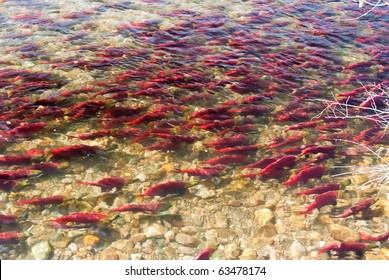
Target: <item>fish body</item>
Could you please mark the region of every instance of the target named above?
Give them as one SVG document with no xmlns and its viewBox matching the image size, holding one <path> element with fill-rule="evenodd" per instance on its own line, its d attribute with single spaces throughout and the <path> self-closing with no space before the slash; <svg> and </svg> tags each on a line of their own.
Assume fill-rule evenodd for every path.
<svg viewBox="0 0 389 280">
<path fill-rule="evenodd" d="M 326 169 L 326 167 L 322 165 L 318 165 L 316 166 L 312 166 L 302 167 L 304 168 L 300 169 L 300 172 L 295 175 L 293 175 L 285 182 L 284 183 L 285 186 L 294 186 L 298 184 L 300 182 L 306 182 L 309 180 L 307 179 L 316 178 L 320 178 L 323 176 L 324 172 Z"/>
<path fill-rule="evenodd" d="M 300 210 L 300 214 L 311 214 L 313 209 L 319 209 L 322 207 L 327 205 L 336 203 L 336 200 L 338 195 L 338 191 L 336 190 L 332 191 L 329 191 L 321 194 L 317 196 L 313 202 L 307 206 L 305 210 L 301 211 Z"/>
<path fill-rule="evenodd" d="M 187 183 L 180 181 L 167 181 L 167 182 L 154 185 L 138 196 L 159 196 L 164 197 L 170 194 L 174 194 L 181 195 L 185 194 L 187 186 Z"/>
</svg>

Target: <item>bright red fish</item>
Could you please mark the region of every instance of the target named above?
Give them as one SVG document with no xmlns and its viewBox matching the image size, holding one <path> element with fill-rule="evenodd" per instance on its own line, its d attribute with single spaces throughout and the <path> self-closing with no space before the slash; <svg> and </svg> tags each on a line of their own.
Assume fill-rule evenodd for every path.
<svg viewBox="0 0 389 280">
<path fill-rule="evenodd" d="M 332 204 L 336 204 L 336 200 L 338 195 L 338 191 L 336 190 L 332 191 L 329 191 L 321 194 L 317 196 L 313 202 L 307 206 L 305 210 L 301 211 L 300 210 L 300 214 L 311 214 L 313 209 L 319 209 L 324 206 Z"/>
<path fill-rule="evenodd" d="M 357 253 L 358 254 L 363 254 L 363 252 L 372 247 L 368 244 L 359 242 L 342 242 L 340 243 L 332 243 L 320 249 L 318 252 L 319 257 L 324 253 L 331 251 L 340 252 L 344 252 L 353 251 Z"/>
<path fill-rule="evenodd" d="M 39 198 L 28 199 L 24 200 L 21 200 L 17 203 L 20 205 L 26 205 L 26 204 L 38 206 L 44 206 L 52 204 L 61 204 L 65 199 L 65 197 L 61 195 L 57 195 L 55 196 Z"/>
<path fill-rule="evenodd" d="M 180 181 L 169 181 L 167 182 L 154 185 L 138 196 L 159 196 L 164 197 L 170 194 L 184 195 L 187 189 L 187 183 Z"/>
<path fill-rule="evenodd" d="M 290 156 L 284 156 L 271 163 L 264 168 L 259 174 L 262 177 L 267 179 L 272 178 L 278 178 L 284 169 L 284 168 L 289 167 L 293 167 L 295 164 L 296 158 L 297 157 L 292 155 Z"/>
<path fill-rule="evenodd" d="M 336 190 L 340 190 L 341 188 L 341 184 L 339 183 L 326 183 L 319 186 L 297 193 L 299 195 L 306 195 L 317 194 L 321 194 L 330 191 Z"/>
<path fill-rule="evenodd" d="M 225 169 L 225 166 L 223 165 L 215 165 L 211 167 L 196 168 L 183 170 L 178 171 L 181 173 L 187 173 L 187 174 L 192 176 L 209 177 L 219 176 L 221 172 Z"/>
<path fill-rule="evenodd" d="M 17 217 L 16 215 L 8 214 L 0 214 L 0 223 L 1 225 L 14 224 L 17 222 Z"/>
<path fill-rule="evenodd" d="M 92 224 L 96 224 L 102 220 L 106 219 L 109 217 L 107 215 L 102 213 L 84 212 L 75 212 L 68 215 L 63 216 L 53 219 L 50 224 L 51 227 L 60 228 L 66 228 L 69 226 L 66 224 L 71 223 Z"/>
<path fill-rule="evenodd" d="M 111 177 L 107 178 L 104 178 L 96 182 L 78 181 L 78 183 L 90 185 L 99 187 L 105 191 L 111 190 L 111 189 L 115 188 L 120 189 L 125 186 L 125 185 L 128 181 L 129 180 L 124 178 L 118 177 Z"/>
<path fill-rule="evenodd" d="M 228 156 L 219 157 L 205 161 L 204 164 L 214 165 L 225 164 L 229 164 L 234 163 L 234 164 L 238 163 L 242 163 L 246 161 L 248 156 L 246 155 L 226 155 Z"/>
<path fill-rule="evenodd" d="M 205 249 L 200 252 L 194 259 L 195 260 L 209 260 L 210 257 L 214 250 L 214 248 L 211 248 L 209 247 Z"/>
<path fill-rule="evenodd" d="M 16 232 L 1 232 L 0 235 L 0 244 L 13 243 L 17 243 L 21 237 L 25 236 L 25 234 L 24 233 Z"/>
<path fill-rule="evenodd" d="M 308 179 L 315 178 L 320 178 L 323 176 L 324 172 L 326 169 L 326 167 L 321 165 L 317 165 L 319 166 L 312 166 L 304 167 L 300 169 L 300 172 L 295 175 L 293 175 L 285 182 L 284 183 L 285 186 L 294 186 L 298 184 L 300 182 L 307 182 Z"/>
<path fill-rule="evenodd" d="M 97 146 L 91 146 L 82 144 L 78 144 L 80 145 L 67 146 L 54 149 L 50 150 L 49 153 L 51 155 L 56 159 L 68 159 L 72 157 L 81 157 L 93 155 L 97 153 L 101 148 Z"/>
<path fill-rule="evenodd" d="M 345 218 L 349 216 L 354 215 L 359 212 L 363 211 L 369 208 L 373 203 L 374 201 L 372 200 L 374 199 L 368 198 L 361 201 L 349 208 L 344 210 L 341 214 L 335 216 L 335 218 Z"/>
<path fill-rule="evenodd" d="M 221 149 L 229 147 L 233 147 L 247 144 L 248 143 L 248 139 L 245 135 L 241 134 L 238 134 L 228 138 L 220 138 L 213 142 L 207 143 L 206 146 L 209 147 L 216 149 Z"/>
<path fill-rule="evenodd" d="M 362 232 L 359 233 L 360 239 L 364 241 L 377 241 L 381 242 L 386 241 L 389 239 L 389 231 L 382 234 L 374 236 L 370 236 Z"/>
</svg>

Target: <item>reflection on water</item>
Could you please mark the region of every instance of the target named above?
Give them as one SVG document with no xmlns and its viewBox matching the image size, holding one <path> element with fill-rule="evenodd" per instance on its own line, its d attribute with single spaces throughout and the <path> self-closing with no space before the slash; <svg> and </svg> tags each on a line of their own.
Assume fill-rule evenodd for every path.
<svg viewBox="0 0 389 280">
<path fill-rule="evenodd" d="M 356 146 L 336 139 L 352 140 L 375 149 L 385 145 L 387 139 L 381 127 L 367 120 L 330 118 L 323 111 L 327 105 L 318 100 L 337 98 L 338 104 L 351 104 L 358 114 L 368 114 L 373 109 L 387 110 L 387 99 L 381 90 L 388 86 L 388 9 L 376 9 L 360 18 L 368 9 L 358 9 L 357 3 L 340 3 L 336 1 L 77 1 L 5 1 L 0 3 L 0 164 L 1 244 L 0 251 L 3 259 L 192 259 L 204 248 L 213 247 L 212 259 L 314 259 L 323 244 L 335 241 L 360 241 L 358 232 L 376 235 L 387 231 L 388 203 L 381 187 L 355 188 L 368 180 L 368 176 L 355 175 L 343 181 L 330 177 L 337 172 L 332 166 L 377 164 L 370 154 Z M 374 204 L 346 219 L 333 217 L 365 198 L 374 198 Z M 332 258 L 388 258 L 384 247 L 366 251 L 362 256 L 348 252 Z M 318 192 L 308 195 L 301 192 L 327 183 L 335 183 L 331 198 Z M 109 210 L 131 203 L 131 211 L 115 213 Z M 371 102 L 366 90 L 381 96 Z M 33 197 L 35 202 L 17 203 Z M 92 212 L 75 216 L 73 212 Z"/>
</svg>

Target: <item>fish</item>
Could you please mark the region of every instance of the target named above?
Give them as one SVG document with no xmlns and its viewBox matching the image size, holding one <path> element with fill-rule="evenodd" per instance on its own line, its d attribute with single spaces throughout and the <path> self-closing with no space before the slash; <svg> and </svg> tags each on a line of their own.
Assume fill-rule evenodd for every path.
<svg viewBox="0 0 389 280">
<path fill-rule="evenodd" d="M 42 174 L 42 172 L 38 170 L 26 169 L 17 169 L 15 170 L 10 170 L 0 171 L 0 182 L 3 181 L 10 181 L 24 179 L 35 176 L 38 176 Z"/>
<path fill-rule="evenodd" d="M 308 180 L 309 179 L 314 178 L 318 178 L 318 179 L 322 177 L 326 169 L 326 167 L 322 165 L 319 165 L 315 166 L 308 166 L 301 168 L 299 172 L 295 175 L 290 176 L 290 177 L 287 181 L 283 183 L 283 185 L 288 186 L 294 186 L 298 184 L 300 182 L 307 182 Z"/>
<path fill-rule="evenodd" d="M 211 256 L 215 249 L 210 247 L 208 247 L 204 249 L 193 259 L 196 260 L 209 260 L 210 256 Z"/>
<path fill-rule="evenodd" d="M 42 122 L 37 122 L 33 123 L 25 123 L 18 126 L 5 133 L 13 137 L 22 138 L 27 138 L 33 135 L 38 132 L 42 131 L 46 126 L 46 123 Z"/>
<path fill-rule="evenodd" d="M 236 134 L 236 135 L 226 138 L 220 138 L 212 142 L 204 144 L 208 147 L 213 148 L 218 150 L 221 149 L 229 147 L 234 147 L 236 146 L 248 144 L 248 139 L 245 135 L 241 134 Z"/>
<path fill-rule="evenodd" d="M 321 194 L 330 191 L 336 190 L 340 190 L 342 187 L 341 183 L 326 183 L 316 187 L 305 190 L 298 193 L 296 194 L 301 195 L 306 195 L 317 194 Z"/>
<path fill-rule="evenodd" d="M 376 241 L 383 242 L 388 240 L 389 238 L 389 231 L 379 235 L 373 236 L 368 235 L 362 232 L 359 233 L 359 236 L 361 240 L 366 241 Z"/>
<path fill-rule="evenodd" d="M 246 161 L 248 157 L 247 155 L 241 155 L 237 154 L 239 155 L 229 155 L 215 158 L 207 160 L 208 161 L 203 162 L 204 164 L 213 165 L 218 165 L 232 164 L 242 163 Z"/>
<path fill-rule="evenodd" d="M 1 166 L 23 165 L 32 163 L 34 161 L 38 161 L 43 158 L 44 152 L 43 150 L 27 150 L 23 155 L 5 156 L 0 156 L 0 166 Z"/>
<path fill-rule="evenodd" d="M 15 224 L 17 223 L 17 218 L 19 218 L 15 215 L 11 214 L 0 214 L 0 225 L 4 225 Z"/>
<path fill-rule="evenodd" d="M 230 154 L 236 154 L 247 155 L 254 152 L 258 150 L 259 146 L 258 144 L 252 144 L 254 145 L 239 146 L 233 147 L 229 147 L 216 150 L 217 153 Z"/>
<path fill-rule="evenodd" d="M 26 199 L 18 201 L 17 205 L 24 205 L 28 204 L 29 205 L 40 206 L 44 206 L 49 205 L 60 204 L 65 200 L 65 196 L 59 195 L 55 195 L 57 196 L 45 197 L 39 197 L 30 199 Z"/>
<path fill-rule="evenodd" d="M 207 167 L 197 168 L 180 170 L 179 173 L 185 173 L 191 176 L 210 177 L 219 176 L 221 172 L 225 169 L 225 166 L 223 165 L 213 165 L 215 166 Z"/>
<path fill-rule="evenodd" d="M 15 243 L 19 242 L 19 241 L 22 237 L 26 236 L 26 234 L 18 232 L 1 232 L 0 235 L 0 244 Z"/>
<path fill-rule="evenodd" d="M 56 218 L 52 220 L 49 220 L 49 225 L 50 227 L 59 228 L 67 228 L 71 227 L 67 225 L 70 223 L 85 224 L 97 225 L 100 221 L 107 219 L 108 219 L 108 215 L 103 213 L 87 212 L 75 212 L 68 215 L 66 215 Z"/>
<path fill-rule="evenodd" d="M 184 195 L 186 193 L 188 185 L 184 182 L 180 181 L 168 181 L 166 182 L 154 185 L 145 191 L 141 194 L 138 195 L 142 197 L 145 196 L 159 196 L 164 197 L 170 194 Z"/>
<path fill-rule="evenodd" d="M 343 212 L 338 215 L 334 216 L 336 218 L 345 218 L 349 216 L 354 215 L 369 208 L 373 203 L 374 202 L 373 199 L 369 198 L 359 201 L 359 202 L 351 207 L 344 210 Z"/>
<path fill-rule="evenodd" d="M 262 178 L 267 178 L 265 179 L 274 178 L 278 178 L 282 172 L 286 167 L 293 167 L 297 158 L 296 156 L 290 155 L 288 156 L 283 156 L 275 161 L 266 166 L 259 174 Z"/>
<path fill-rule="evenodd" d="M 300 211 L 301 216 L 302 214 L 311 214 L 313 209 L 319 209 L 324 206 L 328 205 L 332 205 L 336 204 L 336 200 L 339 193 L 339 191 L 338 190 L 334 190 L 332 191 L 328 191 L 318 195 L 312 203 L 307 206 L 304 210 Z"/>
<path fill-rule="evenodd" d="M 123 188 L 128 181 L 129 180 L 121 177 L 109 177 L 98 180 L 97 182 L 79 181 L 77 183 L 84 184 L 100 187 L 102 190 L 106 191 L 110 190 L 114 188 L 120 189 Z"/>
<path fill-rule="evenodd" d="M 277 138 L 272 140 L 272 141 L 269 145 L 265 146 L 265 149 L 276 149 L 289 144 L 293 144 L 300 141 L 304 138 L 305 134 L 303 133 L 296 133 L 286 137 L 285 139 L 281 138 Z"/>
<path fill-rule="evenodd" d="M 83 144 L 78 144 L 80 145 L 76 145 L 66 146 L 49 150 L 49 152 L 48 152 L 53 158 L 58 159 L 69 159 L 73 157 L 83 157 L 93 155 L 97 153 L 97 152 L 101 150 L 101 148 L 97 146 L 91 146 Z"/>
<path fill-rule="evenodd" d="M 323 153 L 332 154 L 335 152 L 336 148 L 336 146 L 334 145 L 318 146 L 320 145 L 315 145 L 304 148 L 303 151 L 302 149 L 300 156 L 301 156 L 309 154 L 314 154 Z"/>
<path fill-rule="evenodd" d="M 318 255 L 319 257 L 324 253 L 330 252 L 331 251 L 340 252 L 344 252 L 353 251 L 360 255 L 362 255 L 364 252 L 373 247 L 369 244 L 368 244 L 360 242 L 353 242 L 349 242 L 331 243 L 322 248 L 318 251 Z"/>
</svg>

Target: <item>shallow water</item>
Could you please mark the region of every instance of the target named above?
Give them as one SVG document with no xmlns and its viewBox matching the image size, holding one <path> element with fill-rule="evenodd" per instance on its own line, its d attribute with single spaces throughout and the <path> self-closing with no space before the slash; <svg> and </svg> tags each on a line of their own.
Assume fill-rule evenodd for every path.
<svg viewBox="0 0 389 280">
<path fill-rule="evenodd" d="M 357 3 L 329 1 L 2 1 L 0 5 L 0 156 L 24 155 L 36 148 L 43 153 L 19 165 L 0 160 L 1 214 L 15 214 L 18 218 L 17 224 L 1 225 L 1 232 L 14 231 L 29 234 L 16 243 L 0 245 L 2 259 L 193 259 L 200 250 L 210 246 L 217 247 L 211 259 L 315 259 L 321 246 L 334 241 L 359 241 L 358 231 L 374 235 L 388 231 L 388 204 L 385 188 L 378 184 L 356 189 L 370 179 L 369 174 L 335 178 L 331 176 L 344 171 L 331 167 L 352 165 L 369 166 L 379 163 L 370 153 L 356 144 L 334 141 L 338 138 L 360 142 L 374 150 L 388 143 L 382 128 L 377 126 L 372 135 L 361 136 L 361 132 L 376 125 L 371 122 L 358 119 L 334 120 L 322 100 L 344 99 L 357 107 L 369 97 L 365 92 L 346 94 L 363 86 L 374 91 L 374 85 L 388 85 L 389 17 L 387 8 L 376 9 L 360 18 L 369 8 L 359 9 Z M 73 212 L 96 212 L 111 215 L 110 209 L 129 203 L 148 203 L 157 201 L 172 204 L 170 209 L 157 213 L 122 212 L 116 219 L 80 228 L 53 228 L 48 221 Z M 301 191 L 328 182 L 339 182 L 344 179 L 350 179 L 345 192 L 338 195 L 337 205 L 327 205 L 307 216 L 299 214 L 315 197 L 296 194 Z M 183 196 L 174 194 L 163 197 L 138 196 L 153 185 L 173 180 L 187 183 L 188 190 Z M 265 158 L 288 156 L 296 156 L 292 164 L 273 170 L 271 176 L 260 173 L 266 166 L 248 169 L 243 167 Z M 304 166 L 325 166 L 323 174 L 288 187 L 284 184 Z M 366 197 L 373 197 L 376 203 L 363 213 L 343 219 L 332 217 Z M 128 180 L 124 187 L 105 191 L 99 187 L 80 184 L 79 180 L 95 182 L 105 177 L 122 177 Z M 63 194 L 67 200 L 59 205 L 36 206 L 18 205 L 19 200 Z M 369 250 L 361 257 L 354 254 L 332 255 L 334 259 L 388 259 L 388 249 L 384 242 L 381 248 Z M 41 170 L 12 180 L 9 170 L 19 170 L 41 162 L 54 162 L 54 168 Z M 98 152 L 82 149 L 74 155 L 58 155 L 58 148 L 80 144 L 99 147 Z M 303 150 L 313 145 L 336 146 L 333 152 L 311 153 Z M 208 160 L 231 155 L 236 156 L 215 167 Z M 225 144 L 223 140 L 238 136 L 239 140 Z M 294 131 L 292 125 L 307 125 Z"/>
</svg>

